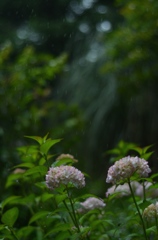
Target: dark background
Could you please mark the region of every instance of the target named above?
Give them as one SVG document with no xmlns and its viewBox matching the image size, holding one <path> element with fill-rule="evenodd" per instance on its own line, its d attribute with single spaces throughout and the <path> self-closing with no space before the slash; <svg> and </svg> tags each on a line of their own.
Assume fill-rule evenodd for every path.
<svg viewBox="0 0 158 240">
<path fill-rule="evenodd" d="M 13 1 L 1 0 L 0 5 L 0 114 L 0 145 L 1 177 L 3 182 L 14 164 L 20 161 L 15 148 L 31 143 L 23 137 L 27 135 L 44 135 L 49 131 L 51 138 L 63 138 L 62 142 L 52 150 L 57 154 L 66 153 L 72 154 L 79 160 L 80 168 L 92 176 L 93 184 L 92 191 L 101 193 L 101 184 L 105 185 L 106 174 L 111 156 L 105 152 L 115 147 L 119 141 L 132 142 L 141 147 L 153 144 L 152 150 L 156 153 L 151 157 L 150 165 L 155 172 L 157 171 L 158 103 L 158 40 L 157 16 L 158 4 L 156 0 L 151 1 L 145 0 L 142 4 L 137 0 L 127 1 L 122 0 L 116 1 L 87 0 L 79 1 L 68 1 L 64 0 L 54 1 L 49 0 L 23 1 L 17 0 Z"/>
</svg>

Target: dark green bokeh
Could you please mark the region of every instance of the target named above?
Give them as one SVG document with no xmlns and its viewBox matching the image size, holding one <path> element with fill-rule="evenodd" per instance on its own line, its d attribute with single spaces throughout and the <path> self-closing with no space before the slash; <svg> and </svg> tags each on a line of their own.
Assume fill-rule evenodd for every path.
<svg viewBox="0 0 158 240">
<path fill-rule="evenodd" d="M 156 0 L 150 1 L 144 0 L 143 5 L 138 1 L 99 1 L 15 1 L 11 2 L 2 0 L 0 4 L 0 16 L 1 44 L 11 44 L 14 50 L 9 56 L 7 52 L 1 68 L 0 78 L 1 86 L 1 136 L 2 141 L 1 148 L 3 165 L 7 163 L 8 153 L 13 156 L 12 149 L 23 139 L 23 135 L 44 134 L 48 131 L 53 135 L 65 138 L 59 151 L 68 151 L 79 158 L 85 171 L 94 176 L 97 187 L 105 178 L 109 156 L 104 153 L 115 146 L 121 139 L 128 142 L 134 142 L 142 147 L 153 144 L 156 152 L 158 131 L 157 122 L 158 118 L 157 93 L 157 58 L 158 54 L 157 31 L 157 14 L 158 4 Z M 59 67 L 64 51 L 68 58 L 54 75 L 47 66 L 53 57 L 54 64 Z M 39 69 L 35 67 L 36 63 L 30 62 L 25 50 L 28 45 L 34 46 L 33 61 L 37 62 Z M 18 58 L 24 56 L 24 64 L 19 66 Z M 152 166 L 156 172 L 157 164 L 153 156 Z M 12 78 L 16 78 L 15 86 L 9 86 Z M 33 115 L 38 117 L 35 123 Z M 25 84 L 20 84 L 22 80 Z"/>
</svg>

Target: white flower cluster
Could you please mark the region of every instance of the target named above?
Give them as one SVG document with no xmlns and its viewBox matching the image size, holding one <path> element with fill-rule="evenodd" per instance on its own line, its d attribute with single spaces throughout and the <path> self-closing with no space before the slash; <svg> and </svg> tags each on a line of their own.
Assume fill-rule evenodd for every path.
<svg viewBox="0 0 158 240">
<path fill-rule="evenodd" d="M 63 166 L 55 167 L 50 168 L 46 176 L 46 183 L 48 187 L 49 188 L 53 190 L 53 189 L 58 187 L 62 184 L 67 185 L 70 183 L 74 185 L 77 188 L 81 188 L 85 186 L 85 178 L 81 171 L 72 166 L 65 166 L 61 165 Z"/>
<path fill-rule="evenodd" d="M 158 202 L 154 203 L 156 204 L 151 204 L 146 208 L 144 210 L 143 214 L 143 218 L 147 220 L 147 221 L 151 221 L 155 220 L 158 216 Z"/>
<path fill-rule="evenodd" d="M 148 162 L 145 160 L 138 157 L 132 157 L 128 156 L 124 158 L 123 158 L 118 161 L 116 161 L 114 165 L 109 168 L 107 177 L 106 182 L 116 184 L 120 182 L 120 181 L 124 181 L 128 179 L 134 175 L 136 173 L 137 173 L 139 177 L 147 177 L 151 170 L 148 165 Z"/>
<path fill-rule="evenodd" d="M 107 197 L 115 193 L 117 193 L 117 195 L 115 196 L 120 197 L 127 196 L 131 194 L 129 186 L 127 183 L 125 183 L 121 185 L 113 185 L 112 187 L 108 188 L 105 195 Z M 153 183 L 145 181 L 147 182 L 144 182 L 145 192 L 146 190 L 146 196 L 148 197 L 157 198 L 158 196 L 158 189 L 152 188 L 151 189 Z M 136 181 L 132 181 L 131 184 L 132 188 L 134 192 L 135 196 L 139 196 L 139 197 L 143 198 L 144 194 L 144 191 L 143 184 L 140 183 Z"/>
<path fill-rule="evenodd" d="M 125 184 L 117 186 L 118 185 L 113 185 L 112 187 L 108 188 L 106 194 L 105 193 L 106 197 L 107 197 L 115 193 L 117 193 L 117 197 L 121 197 L 130 195 L 130 191 L 129 187 L 127 183 L 125 183 Z"/>
<path fill-rule="evenodd" d="M 79 204 L 83 207 L 83 209 L 87 211 L 91 210 L 105 207 L 106 204 L 104 203 L 102 199 L 99 199 L 94 197 L 90 197 L 88 198 L 83 202 Z"/>
</svg>

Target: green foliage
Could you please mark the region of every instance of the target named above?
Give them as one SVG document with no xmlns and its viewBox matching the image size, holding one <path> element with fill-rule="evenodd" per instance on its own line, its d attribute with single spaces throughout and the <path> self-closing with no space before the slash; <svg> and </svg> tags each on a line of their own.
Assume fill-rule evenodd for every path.
<svg viewBox="0 0 158 240">
<path fill-rule="evenodd" d="M 39 240 L 46 239 L 85 239 L 89 240 L 102 239 L 120 239 L 125 240 L 144 239 L 149 240 L 152 236 L 154 240 L 157 238 L 157 225 L 153 222 L 148 223 L 143 216 L 143 212 L 150 204 L 155 203 L 155 198 L 144 194 L 142 195 L 136 194 L 138 190 L 132 187 L 131 194 L 124 196 L 119 195 L 115 191 L 100 201 L 107 204 L 99 208 L 90 204 L 86 207 L 83 207 L 83 201 L 89 198 L 100 199 L 96 196 L 88 191 L 88 187 L 84 190 L 75 189 L 71 184 L 62 185 L 53 190 L 46 186 L 45 177 L 50 166 L 54 168 L 64 165 L 78 164 L 71 154 L 62 154 L 54 161 L 53 157 L 49 158 L 50 151 L 55 144 L 59 145 L 60 139 L 54 139 L 48 138 L 48 133 L 44 137 L 34 136 L 27 136 L 30 140 L 35 142 L 35 145 L 23 146 L 17 150 L 21 157 L 21 163 L 15 166 L 13 172 L 6 178 L 6 197 L 0 204 L 1 213 L 0 234 L 0 239 L 7 239 L 15 240 L 27 239 Z M 123 152 L 127 154 L 129 150 L 133 149 L 140 154 L 145 154 L 151 146 L 146 147 L 141 149 L 134 144 L 121 141 L 116 148 L 108 152 L 118 154 L 122 157 Z M 151 183 L 149 190 L 142 187 L 143 191 L 156 191 L 156 184 L 152 185 L 153 179 L 155 180 L 157 176 L 155 174 L 149 178 L 139 178 L 140 184 Z M 129 186 L 132 186 L 133 178 L 128 179 Z M 10 188 L 12 188 L 13 195 L 10 194 Z M 42 145 L 46 146 L 43 151 Z M 135 175 L 134 181 L 138 180 Z M 41 158 L 45 160 L 41 162 Z"/>
<path fill-rule="evenodd" d="M 116 157 L 113 157 L 111 158 L 111 162 L 115 162 L 116 161 L 119 159 L 123 158 L 125 156 L 130 154 L 131 152 L 134 156 L 134 154 L 139 156 L 141 158 L 145 158 L 143 159 L 148 160 L 153 153 L 153 151 L 147 152 L 152 146 L 153 148 L 153 145 L 147 146 L 143 148 L 138 147 L 137 145 L 133 143 L 129 143 L 121 140 L 114 149 L 109 150 L 106 152 L 107 154 L 116 155 Z"/>
<path fill-rule="evenodd" d="M 103 158 L 102 152 L 112 148 L 122 139 L 128 142 L 136 142 L 138 145 L 147 146 L 151 143 L 157 143 L 158 128 L 157 123 L 158 116 L 157 107 L 158 98 L 157 91 L 158 87 L 157 74 L 158 49 L 157 32 L 157 15 L 158 7 L 157 0 L 151 2 L 147 0 L 143 1 L 143 8 L 140 1 L 135 0 L 129 1 L 119 0 L 121 1 L 115 1 L 118 17 L 114 28 L 112 24 L 112 30 L 99 35 L 95 34 L 87 48 L 86 55 L 84 54 L 81 59 L 74 61 L 71 65 L 70 71 L 67 78 L 69 83 L 64 85 L 63 89 L 67 88 L 69 95 L 69 103 L 75 101 L 84 109 L 84 113 L 87 120 L 86 130 L 82 141 L 86 160 L 88 162 L 86 166 L 90 174 L 96 175 L 97 180 L 100 176 L 100 168 L 102 161 L 98 163 L 97 159 Z M 156 145 L 154 151 L 158 151 Z M 157 163 L 153 162 L 157 169 Z M 105 165 L 108 165 L 106 160 Z"/>
<path fill-rule="evenodd" d="M 6 225 L 9 227 L 13 227 L 13 226 L 16 221 L 18 217 L 19 212 L 18 208 L 14 207 L 15 208 L 12 208 L 6 211 L 2 216 L 1 221 Z"/>
<path fill-rule="evenodd" d="M 39 131 L 44 135 L 48 131 L 58 138 L 61 134 L 63 132 L 62 136 L 65 137 L 68 133 L 71 137 L 73 131 L 80 132 L 84 125 L 82 115 L 76 105 L 68 105 L 57 98 L 56 90 L 53 89 L 62 73 L 67 59 L 67 55 L 63 54 L 58 57 L 54 57 L 53 55 L 44 53 L 37 53 L 32 46 L 25 47 L 21 52 L 17 53 L 11 44 L 7 44 L 1 45 L 0 58 L 0 75 L 1 79 L 0 84 L 0 112 L 1 116 L 0 137 L 1 143 L 0 147 L 1 159 L 1 171 L 0 169 L 2 186 L 0 193 L 3 189 L 3 183 L 4 179 L 10 170 L 14 165 L 18 165 L 19 161 L 17 157 L 17 154 L 14 149 L 26 143 L 27 139 L 23 139 L 24 134 L 28 135 L 31 133 L 36 136 Z M 46 161 L 44 157 L 52 146 L 57 142 L 60 141 L 59 139 L 45 142 L 47 136 L 45 136 L 39 152 L 44 158 L 40 158 L 41 164 Z M 22 157 L 29 158 L 29 153 L 35 159 L 37 156 L 36 146 L 29 148 L 19 148 L 19 151 L 25 153 Z M 77 143 L 81 133 L 80 134 L 72 136 L 71 140 L 66 142 L 62 150 L 58 147 L 58 151 L 65 151 Z M 16 167 L 22 167 L 31 168 L 34 161 L 30 162 L 29 163 L 26 158 L 23 164 Z M 51 158 L 51 153 L 47 159 Z M 39 136 L 39 144 L 41 138 Z"/>
</svg>

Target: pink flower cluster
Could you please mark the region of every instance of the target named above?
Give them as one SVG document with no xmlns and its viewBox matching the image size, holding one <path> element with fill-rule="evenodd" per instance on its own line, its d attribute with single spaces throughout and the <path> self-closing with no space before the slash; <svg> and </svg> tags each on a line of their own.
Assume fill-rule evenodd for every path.
<svg viewBox="0 0 158 240">
<path fill-rule="evenodd" d="M 112 187 L 108 188 L 106 194 L 105 193 L 106 197 L 108 197 L 113 194 L 116 193 L 117 193 L 117 197 L 121 197 L 130 195 L 130 191 L 129 187 L 127 183 L 125 183 L 122 185 L 116 186 L 118 185 L 113 185 Z"/>
<path fill-rule="evenodd" d="M 105 207 L 106 204 L 103 202 L 103 200 L 93 197 L 90 197 L 88 198 L 83 202 L 79 204 L 84 208 L 84 210 L 90 211 L 89 210 L 101 208 Z"/>
<path fill-rule="evenodd" d="M 77 188 L 81 188 L 85 186 L 85 178 L 81 171 L 72 166 L 67 166 L 61 165 L 63 166 L 55 167 L 50 168 L 46 176 L 46 184 L 48 187 L 49 188 L 53 190 L 53 189 L 58 187 L 62 184 L 67 185 L 70 183 L 74 185 Z"/>
<path fill-rule="evenodd" d="M 144 186 L 143 188 L 143 184 L 140 183 L 136 181 L 131 181 L 131 185 L 134 192 L 135 196 L 139 196 L 139 197 L 143 198 L 144 194 L 144 187 L 145 187 L 146 195 L 146 196 L 154 198 L 158 197 L 158 189 L 152 188 L 152 183 L 150 182 L 144 182 Z M 131 194 L 130 189 L 128 183 L 125 183 L 121 185 L 114 185 L 111 187 L 107 189 L 106 196 L 107 197 L 115 193 L 117 193 L 117 195 L 115 196 L 120 197 L 127 196 Z"/>
<path fill-rule="evenodd" d="M 114 165 L 109 168 L 107 177 L 106 182 L 109 183 L 116 184 L 120 182 L 120 181 L 124 181 L 128 179 L 134 175 L 136 173 L 137 173 L 139 177 L 147 177 L 151 170 L 148 165 L 148 162 L 145 160 L 138 157 L 132 157 L 128 156 L 124 158 L 123 158 L 118 161 L 116 161 Z"/>
<path fill-rule="evenodd" d="M 156 220 L 156 219 L 158 216 L 158 202 L 154 203 L 156 204 L 151 204 L 146 208 L 144 210 L 143 214 L 143 218 L 147 220 L 147 221 L 151 221 Z"/>
</svg>

